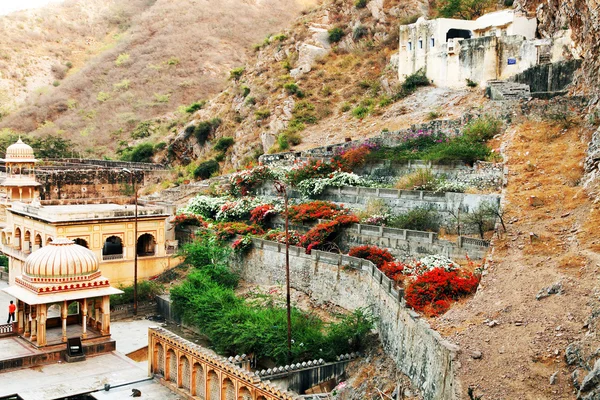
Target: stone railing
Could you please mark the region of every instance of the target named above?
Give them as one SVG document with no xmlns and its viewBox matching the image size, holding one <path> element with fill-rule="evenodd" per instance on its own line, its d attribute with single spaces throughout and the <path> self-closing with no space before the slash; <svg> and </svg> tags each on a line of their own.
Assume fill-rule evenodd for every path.
<svg viewBox="0 0 600 400">
<path fill-rule="evenodd" d="M 105 261 L 120 260 L 124 258 L 124 255 L 122 254 L 114 254 L 104 255 L 103 253 L 102 258 L 102 260 Z"/>
<path fill-rule="evenodd" d="M 371 309 L 378 321 L 378 329 L 384 350 L 394 361 L 398 367 L 419 389 L 426 399 L 459 399 L 460 384 L 456 376 L 455 360 L 458 347 L 447 341 L 414 311 L 406 308 L 403 297 L 403 290 L 395 287 L 394 282 L 388 278 L 370 261 L 347 256 L 320 251 L 314 251 L 309 255 L 305 254 L 305 249 L 292 246 L 290 250 L 290 283 L 294 289 L 310 294 L 312 300 L 317 304 L 328 303 L 350 310 L 365 308 Z M 253 249 L 241 260 L 235 262 L 242 278 L 249 283 L 265 285 L 283 284 L 285 280 L 285 244 L 257 239 L 253 239 Z"/>
<path fill-rule="evenodd" d="M 49 167 L 58 165 L 63 168 L 66 164 L 71 168 L 76 168 L 83 169 L 91 167 L 97 167 L 117 169 L 121 169 L 125 168 L 131 170 L 164 170 L 169 169 L 161 164 L 150 163 L 132 162 L 94 159 L 72 158 L 60 158 L 56 159 L 45 159 L 44 161 L 45 165 L 41 166 L 41 168 Z"/>
<path fill-rule="evenodd" d="M 8 245 L 2 245 L 1 249 L 2 253 L 3 253 L 11 257 L 16 258 L 22 261 L 25 261 L 30 254 L 30 252 L 25 252 L 14 248 Z"/>
<path fill-rule="evenodd" d="M 4 337 L 16 335 L 17 333 L 17 322 L 12 322 L 14 323 L 4 324 L 0 325 L 0 337 Z"/>
<path fill-rule="evenodd" d="M 186 398 L 221 399 L 291 400 L 295 398 L 294 394 L 280 390 L 266 382 L 262 381 L 260 377 L 253 373 L 228 362 L 228 360 L 201 346 L 184 339 L 164 329 L 156 327 L 149 329 L 148 361 L 150 374 L 158 377 L 169 387 L 177 393 L 183 394 Z"/>
</svg>

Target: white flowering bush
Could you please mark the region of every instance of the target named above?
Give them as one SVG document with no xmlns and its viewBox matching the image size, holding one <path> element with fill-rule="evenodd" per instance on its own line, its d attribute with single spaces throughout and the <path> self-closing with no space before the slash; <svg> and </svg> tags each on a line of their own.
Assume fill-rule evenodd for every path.
<svg viewBox="0 0 600 400">
<path fill-rule="evenodd" d="M 385 226 L 389 219 L 390 219 L 390 215 L 388 214 L 376 214 L 368 216 L 362 219 L 361 222 L 362 223 L 370 225 Z"/>
<path fill-rule="evenodd" d="M 250 212 L 257 207 L 262 205 L 269 204 L 273 205 L 276 212 L 281 212 L 283 207 L 282 206 L 280 200 L 266 199 L 262 197 L 244 197 L 239 199 L 228 201 L 223 204 L 215 215 L 215 219 L 218 221 L 233 221 L 246 220 L 250 218 Z"/>
<path fill-rule="evenodd" d="M 337 171 L 327 178 L 312 178 L 301 181 L 297 186 L 298 190 L 305 196 L 310 197 L 318 195 L 324 191 L 326 187 L 361 186 L 370 186 L 370 182 L 356 174 L 345 172 Z"/>
<path fill-rule="evenodd" d="M 464 193 L 469 186 L 465 183 L 456 181 L 442 180 L 435 184 L 435 193 L 449 192 Z"/>
<path fill-rule="evenodd" d="M 444 268 L 448 272 L 458 269 L 459 265 L 454 262 L 449 258 L 442 255 L 430 255 L 420 259 L 418 262 L 427 268 L 427 270 L 431 270 L 437 268 Z"/>
<path fill-rule="evenodd" d="M 215 197 L 200 195 L 193 198 L 189 201 L 187 206 L 182 211 L 185 213 L 189 213 L 202 216 L 204 218 L 209 219 L 213 219 L 222 206 L 227 202 L 227 198 L 223 197 Z"/>
</svg>

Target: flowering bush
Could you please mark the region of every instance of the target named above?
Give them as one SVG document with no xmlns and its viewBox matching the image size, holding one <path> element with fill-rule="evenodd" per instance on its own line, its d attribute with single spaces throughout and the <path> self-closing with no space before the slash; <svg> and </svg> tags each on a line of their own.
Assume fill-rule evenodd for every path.
<svg viewBox="0 0 600 400">
<path fill-rule="evenodd" d="M 351 248 L 348 254 L 350 256 L 364 259 L 368 260 L 372 262 L 380 269 L 384 264 L 384 263 L 393 261 L 394 259 L 393 255 L 386 249 L 382 249 L 376 246 L 371 246 L 365 245 Z"/>
<path fill-rule="evenodd" d="M 251 249 L 253 243 L 251 237 L 249 236 L 242 236 L 233 242 L 232 247 L 235 252 L 239 254 L 243 254 L 247 252 Z"/>
<path fill-rule="evenodd" d="M 455 263 L 450 259 L 442 255 L 429 255 L 424 257 L 419 260 L 421 264 L 430 270 L 437 268 L 442 268 L 447 271 L 453 271 L 458 269 L 459 265 Z"/>
<path fill-rule="evenodd" d="M 216 236 L 218 240 L 226 240 L 231 238 L 237 235 L 261 235 L 264 233 L 262 229 L 255 225 L 249 225 L 245 223 L 241 222 L 222 222 L 208 225 L 207 227 L 216 231 Z"/>
<path fill-rule="evenodd" d="M 274 241 L 281 243 L 285 243 L 285 239 L 286 239 L 284 231 L 274 230 L 270 230 L 264 237 L 265 240 L 269 240 Z M 288 230 L 289 244 L 295 246 L 299 244 L 301 236 L 297 231 L 293 230 Z"/>
<path fill-rule="evenodd" d="M 420 276 L 408 286 L 405 293 L 405 297 L 407 305 L 430 316 L 437 316 L 446 311 L 450 306 L 451 302 L 474 292 L 479 282 L 479 277 L 468 272 L 457 270 L 448 271 L 443 268 L 435 268 Z"/>
<path fill-rule="evenodd" d="M 338 170 L 344 170 L 344 166 L 342 165 L 341 161 L 337 160 L 330 162 L 325 162 L 318 160 L 311 159 L 310 161 L 295 166 L 287 173 L 288 181 L 295 186 L 306 179 L 310 179 L 326 177 Z"/>
<path fill-rule="evenodd" d="M 330 219 L 340 215 L 345 215 L 350 213 L 350 211 L 339 205 L 325 201 L 312 201 L 314 202 L 305 203 L 289 207 L 289 217 L 292 222 L 305 222 L 314 221 L 320 219 Z"/>
<path fill-rule="evenodd" d="M 219 197 L 212 197 L 203 195 L 199 195 L 191 199 L 188 204 L 186 208 L 182 209 L 184 213 L 196 214 L 201 216 L 207 219 L 214 219 L 216 214 L 220 209 L 227 201 L 225 198 Z"/>
<path fill-rule="evenodd" d="M 276 215 L 278 211 L 275 208 L 272 204 L 264 204 L 256 207 L 250 212 L 250 221 L 253 223 L 261 225 L 261 224 L 265 223 L 267 219 L 271 217 Z"/>
<path fill-rule="evenodd" d="M 455 181 L 441 180 L 436 183 L 434 192 L 435 191 L 436 193 L 449 192 L 463 193 L 467 190 L 468 186 L 466 183 Z"/>
<path fill-rule="evenodd" d="M 187 213 L 181 213 L 172 217 L 169 222 L 176 227 L 182 225 L 206 226 L 206 223 L 201 216 Z"/>
<path fill-rule="evenodd" d="M 228 201 L 221 206 L 214 218 L 218 221 L 225 221 L 248 220 L 251 216 L 251 212 L 257 207 L 267 204 L 271 204 L 271 200 L 258 197 L 243 197 L 233 201 Z"/>
<path fill-rule="evenodd" d="M 273 179 L 274 175 L 272 171 L 269 167 L 262 165 L 249 169 L 232 174 L 229 178 L 230 186 L 230 194 L 234 196 L 246 196 L 257 186 L 262 183 Z"/>
<path fill-rule="evenodd" d="M 361 220 L 361 224 L 362 223 L 370 225 L 385 226 L 388 221 L 390 217 L 388 214 L 374 214 L 376 215 L 371 215 Z"/>
<path fill-rule="evenodd" d="M 405 270 L 410 269 L 408 265 L 402 262 L 397 261 L 395 262 L 385 262 L 379 269 L 389 278 L 396 282 L 403 282 L 406 277 Z"/>
<path fill-rule="evenodd" d="M 356 147 L 346 150 L 342 150 L 338 152 L 334 159 L 339 159 L 345 167 L 350 170 L 354 168 L 360 167 L 364 165 L 372 149 L 376 147 L 373 143 L 368 142 Z"/>
<path fill-rule="evenodd" d="M 333 220 L 320 223 L 312 228 L 304 235 L 300 239 L 300 245 L 306 248 L 306 253 L 309 254 L 313 248 L 318 248 L 322 246 L 330 239 L 331 235 L 337 231 L 341 227 L 349 225 L 353 223 L 358 223 L 358 218 L 354 215 L 338 215 Z"/>
<path fill-rule="evenodd" d="M 324 191 L 326 187 L 361 186 L 370 186 L 371 182 L 351 172 L 336 171 L 325 178 L 311 178 L 303 180 L 296 185 L 300 192 L 305 196 L 309 197 L 319 195 Z"/>
</svg>

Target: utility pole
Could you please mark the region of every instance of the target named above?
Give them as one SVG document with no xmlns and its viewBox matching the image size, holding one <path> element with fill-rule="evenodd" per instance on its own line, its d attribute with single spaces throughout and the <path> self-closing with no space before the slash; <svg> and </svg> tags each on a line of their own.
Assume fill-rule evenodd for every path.
<svg viewBox="0 0 600 400">
<path fill-rule="evenodd" d="M 137 316 L 138 307 L 137 284 L 138 262 L 137 246 L 138 242 L 138 194 L 136 188 L 135 178 L 133 172 L 123 167 L 123 171 L 130 174 L 134 193 L 134 203 L 135 207 L 134 218 L 134 294 L 133 315 Z"/>
<path fill-rule="evenodd" d="M 285 184 L 277 180 L 274 184 L 276 191 L 283 196 L 284 200 L 285 220 L 285 258 L 286 280 L 286 294 L 287 316 L 287 334 L 288 356 L 288 362 L 291 362 L 291 345 L 292 341 L 291 326 L 291 306 L 290 283 L 289 249 L 289 224 L 288 201 L 288 196 Z"/>
</svg>

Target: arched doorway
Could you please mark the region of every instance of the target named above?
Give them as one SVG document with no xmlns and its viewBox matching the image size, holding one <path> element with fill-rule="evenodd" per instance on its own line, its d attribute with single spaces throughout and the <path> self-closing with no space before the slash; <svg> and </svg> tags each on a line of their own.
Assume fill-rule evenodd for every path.
<svg viewBox="0 0 600 400">
<path fill-rule="evenodd" d="M 23 250 L 26 251 L 31 251 L 31 234 L 29 230 L 25 231 L 25 232 L 23 244 Z"/>
<path fill-rule="evenodd" d="M 123 247 L 121 238 L 117 236 L 109 236 L 105 241 L 102 251 L 102 256 L 103 260 L 119 259 L 123 258 Z"/>
<path fill-rule="evenodd" d="M 252 400 L 252 395 L 248 388 L 244 387 L 242 387 L 239 389 L 238 400 Z"/>
<path fill-rule="evenodd" d="M 46 242 L 46 246 L 50 244 L 51 242 L 52 244 L 53 238 L 51 237 L 47 237 Z"/>
<path fill-rule="evenodd" d="M 20 228 L 17 227 L 15 230 L 14 235 L 14 248 L 18 250 L 21 250 L 21 232 Z"/>
<path fill-rule="evenodd" d="M 208 375 L 208 379 L 209 399 L 207 400 L 221 400 L 221 389 L 218 375 L 213 371 L 209 371 Z"/>
<path fill-rule="evenodd" d="M 164 376 L 165 370 L 165 357 L 164 350 L 163 346 L 159 343 L 157 345 L 158 350 L 157 351 L 157 360 L 158 366 L 157 364 L 156 370 L 158 374 Z"/>
<path fill-rule="evenodd" d="M 88 243 L 85 239 L 80 238 L 76 238 L 72 240 L 74 240 L 75 244 L 85 247 L 85 248 L 89 248 Z"/>
<path fill-rule="evenodd" d="M 188 358 L 184 356 L 181 356 L 180 360 L 181 370 L 181 383 L 180 387 L 181 387 L 189 391 L 191 390 L 191 375 L 190 364 Z"/>
<path fill-rule="evenodd" d="M 43 244 L 42 243 L 42 238 L 40 234 L 38 234 L 35 236 L 34 243 L 34 251 L 41 248 Z"/>
<path fill-rule="evenodd" d="M 177 357 L 175 353 L 171 348 L 168 352 L 169 366 L 169 381 L 174 383 L 177 384 L 177 383 L 178 372 Z"/>
<path fill-rule="evenodd" d="M 472 36 L 472 32 L 468 30 L 451 28 L 453 29 L 449 29 L 446 35 L 446 41 L 453 39 L 459 38 L 464 39 L 470 39 Z"/>
<path fill-rule="evenodd" d="M 153 235 L 147 233 L 142 235 L 138 239 L 136 249 L 138 257 L 150 256 L 155 256 L 156 241 Z"/>
<path fill-rule="evenodd" d="M 228 377 L 223 380 L 221 400 L 236 400 L 236 396 L 235 387 L 233 383 Z"/>
</svg>

